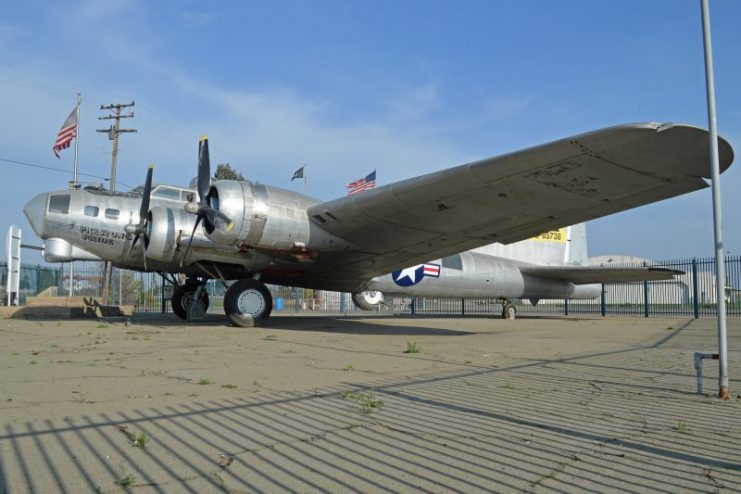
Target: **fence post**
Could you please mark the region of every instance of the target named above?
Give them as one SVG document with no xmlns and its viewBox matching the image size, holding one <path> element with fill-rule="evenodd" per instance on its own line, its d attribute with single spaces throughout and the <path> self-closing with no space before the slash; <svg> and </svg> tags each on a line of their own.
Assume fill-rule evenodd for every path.
<svg viewBox="0 0 741 494">
<path fill-rule="evenodd" d="M 413 317 L 416 313 L 416 297 L 412 299 L 411 306 L 411 314 Z"/>
<path fill-rule="evenodd" d="M 38 295 L 41 290 L 40 291 L 41 283 L 41 269 L 40 264 L 37 265 L 36 276 L 36 294 L 34 295 Z"/>
<path fill-rule="evenodd" d="M 465 298 L 461 298 L 461 314 L 462 316 L 465 315 Z"/>
<path fill-rule="evenodd" d="M 693 302 L 694 318 L 697 319 L 699 318 L 699 312 L 698 289 L 698 278 L 697 259 L 693 257 L 692 262 L 692 270 L 693 292 Z"/>
<path fill-rule="evenodd" d="M 649 302 L 648 287 L 648 283 L 649 282 L 645 281 L 643 282 L 644 288 L 644 317 L 648 318 L 649 316 Z"/>
<path fill-rule="evenodd" d="M 564 315 L 567 316 L 569 315 L 569 308 L 568 299 L 564 299 Z"/>
<path fill-rule="evenodd" d="M 163 277 L 161 285 L 161 313 L 164 314 L 166 313 L 165 294 L 165 280 Z"/>
<path fill-rule="evenodd" d="M 606 297 L 605 284 L 603 283 L 601 287 L 600 301 L 601 307 L 601 316 L 604 317 L 606 316 Z"/>
</svg>

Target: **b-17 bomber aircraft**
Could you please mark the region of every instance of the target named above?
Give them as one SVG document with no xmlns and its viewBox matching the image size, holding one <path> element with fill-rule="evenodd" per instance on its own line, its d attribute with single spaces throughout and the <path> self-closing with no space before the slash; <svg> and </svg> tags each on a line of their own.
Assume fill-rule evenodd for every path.
<svg viewBox="0 0 741 494">
<path fill-rule="evenodd" d="M 594 298 L 600 295 L 600 283 L 669 279 L 678 272 L 659 268 L 619 268 L 576 265 L 582 258 L 574 252 L 584 241 L 582 222 L 708 187 L 709 165 L 708 132 L 690 125 L 647 123 L 612 127 L 382 186 L 325 202 L 296 192 L 251 181 L 211 180 L 208 141 L 204 135 L 199 144 L 197 190 L 161 185 L 153 188 L 151 164 L 143 188 L 126 193 L 90 188 L 52 191 L 35 196 L 23 210 L 35 233 L 44 240 L 46 261 L 106 260 L 121 268 L 158 272 L 175 286 L 171 308 L 183 320 L 204 312 L 209 301 L 203 284 L 211 278 L 228 283 L 223 309 L 234 325 L 247 326 L 266 321 L 272 310 L 272 297 L 265 283 L 353 293 L 356 306 L 371 310 L 388 296 L 485 297 L 501 300 L 505 319 L 516 316 L 510 299 Z M 722 138 L 718 140 L 721 171 L 733 162 L 733 148 Z"/>
</svg>

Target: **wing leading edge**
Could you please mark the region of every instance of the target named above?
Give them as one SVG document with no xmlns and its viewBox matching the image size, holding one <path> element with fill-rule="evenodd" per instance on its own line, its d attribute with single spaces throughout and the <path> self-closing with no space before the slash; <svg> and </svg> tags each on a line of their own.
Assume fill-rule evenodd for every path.
<svg viewBox="0 0 741 494">
<path fill-rule="evenodd" d="M 709 176 L 707 131 L 688 125 L 645 123 L 619 126 L 587 133 L 516 152 L 409 179 L 313 206 L 308 212 L 316 226 L 355 246 L 341 254 L 317 259 L 316 269 L 329 268 L 336 279 L 365 279 L 392 271 L 400 267 L 442 257 L 495 242 L 512 243 L 567 224 L 574 224 L 705 188 L 709 185 L 702 177 Z M 733 161 L 733 148 L 721 137 L 719 143 L 721 170 L 727 169 Z"/>
</svg>

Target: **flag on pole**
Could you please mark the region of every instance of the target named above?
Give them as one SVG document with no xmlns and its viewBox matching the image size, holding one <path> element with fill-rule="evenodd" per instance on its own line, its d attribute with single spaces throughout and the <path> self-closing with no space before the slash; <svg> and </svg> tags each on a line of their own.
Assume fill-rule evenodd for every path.
<svg viewBox="0 0 741 494">
<path fill-rule="evenodd" d="M 352 194 L 358 192 L 371 189 L 375 187 L 376 183 L 376 171 L 374 171 L 363 178 L 352 182 L 347 185 L 348 194 Z"/>
<path fill-rule="evenodd" d="M 60 158 L 59 151 L 69 148 L 70 144 L 77 134 L 77 121 L 78 109 L 76 107 L 67 118 L 63 124 L 56 138 L 55 144 L 52 149 L 57 158 Z"/>
<path fill-rule="evenodd" d="M 291 179 L 291 181 L 298 179 L 305 178 L 304 174 L 306 165 L 304 165 L 295 171 Z"/>
</svg>

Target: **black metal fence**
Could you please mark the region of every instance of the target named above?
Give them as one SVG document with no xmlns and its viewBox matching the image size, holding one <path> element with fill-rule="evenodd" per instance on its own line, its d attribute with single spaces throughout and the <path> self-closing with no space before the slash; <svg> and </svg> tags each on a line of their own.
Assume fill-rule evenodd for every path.
<svg viewBox="0 0 741 494">
<path fill-rule="evenodd" d="M 519 315 L 566 315 L 581 314 L 598 315 L 706 317 L 716 315 L 715 258 L 693 258 L 658 262 L 650 266 L 667 267 L 685 272 L 672 280 L 648 282 L 604 284 L 601 296 L 593 300 L 541 300 L 534 306 L 527 300 L 514 300 Z M 20 304 L 24 305 L 27 297 L 50 295 L 100 296 L 103 288 L 104 266 L 103 262 L 77 262 L 70 268 L 70 264 L 53 265 L 23 265 L 20 274 Z M 110 304 L 131 305 L 137 312 L 170 312 L 169 299 L 173 290 L 155 273 L 141 273 L 113 268 L 110 286 Z M 408 298 L 396 297 L 387 300 L 377 312 L 400 315 L 498 315 L 502 307 L 495 299 L 427 298 Z M 275 312 L 345 314 L 362 312 L 353 305 L 350 294 L 271 285 Z M 727 312 L 729 316 L 741 317 L 741 256 L 729 256 L 725 258 Z M 220 282 L 212 281 L 206 286 L 210 297 L 209 312 L 222 312 L 224 288 Z M 4 304 L 7 276 L 7 264 L 0 264 L 2 283 L 0 290 Z M 637 264 L 608 264 L 617 267 L 635 267 Z"/>
</svg>

